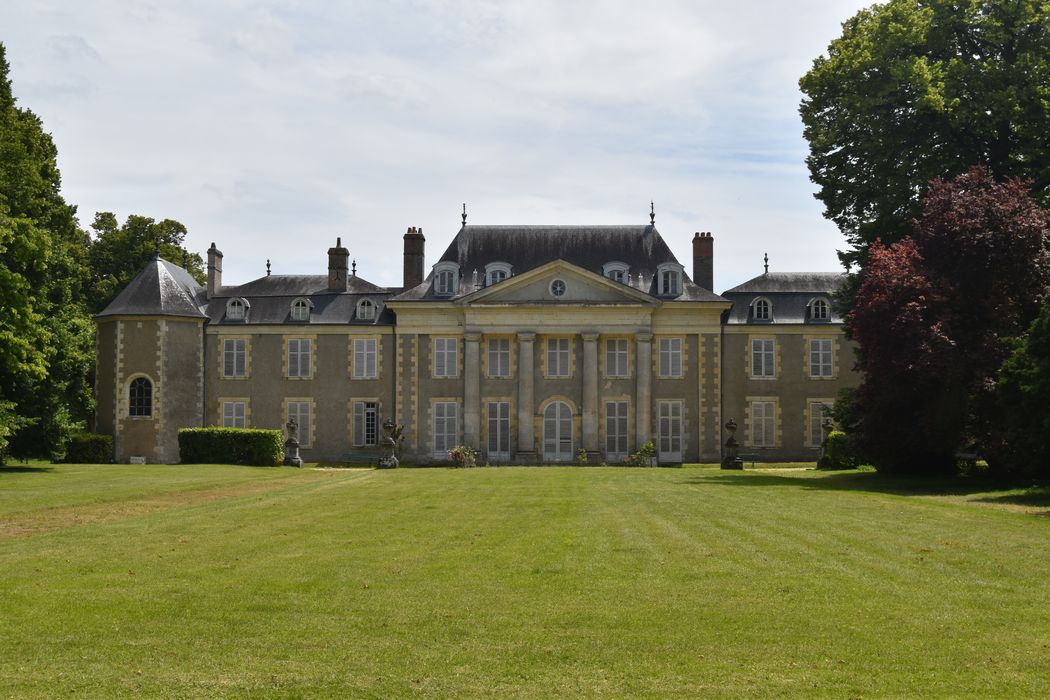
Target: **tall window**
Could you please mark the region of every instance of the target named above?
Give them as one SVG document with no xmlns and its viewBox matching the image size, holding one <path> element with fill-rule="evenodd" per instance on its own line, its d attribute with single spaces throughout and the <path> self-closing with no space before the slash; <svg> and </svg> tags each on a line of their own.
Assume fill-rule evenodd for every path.
<svg viewBox="0 0 1050 700">
<path fill-rule="evenodd" d="M 433 338 L 434 358 L 434 376 L 439 377 L 452 378 L 458 376 L 458 339 L 454 338 Z"/>
<path fill-rule="evenodd" d="M 300 426 L 298 432 L 300 445 L 305 446 L 310 445 L 312 436 L 311 429 L 310 403 L 306 401 L 290 401 L 287 405 L 287 422 L 294 421 Z"/>
<path fill-rule="evenodd" d="M 677 378 L 682 376 L 682 360 L 681 362 L 682 343 L 681 338 L 661 338 L 659 342 L 659 376 L 666 378 Z"/>
<path fill-rule="evenodd" d="M 657 401 L 658 417 L 658 431 L 659 453 L 672 459 L 680 459 L 682 448 L 682 401 Z"/>
<path fill-rule="evenodd" d="M 298 299 L 293 302 L 291 309 L 291 319 L 294 321 L 308 321 L 310 317 L 310 307 L 308 302 L 303 299 Z"/>
<path fill-rule="evenodd" d="M 293 378 L 309 378 L 311 375 L 311 339 L 294 339 L 287 340 L 288 377 Z"/>
<path fill-rule="evenodd" d="M 571 373 L 570 370 L 570 340 L 567 338 L 549 338 L 546 340 L 547 350 L 547 375 L 550 377 L 569 377 Z"/>
<path fill-rule="evenodd" d="M 495 338 L 488 340 L 488 376 L 491 378 L 505 378 L 510 376 L 510 340 L 506 338 Z"/>
<path fill-rule="evenodd" d="M 822 444 L 824 436 L 823 429 L 823 425 L 825 418 L 829 417 L 832 406 L 832 404 L 827 402 L 815 402 L 809 404 L 809 442 L 811 446 L 818 447 Z"/>
<path fill-rule="evenodd" d="M 812 339 L 810 342 L 810 376 L 813 378 L 825 378 L 833 376 L 833 352 L 832 354 L 833 342 L 831 339 Z"/>
<path fill-rule="evenodd" d="M 830 314 L 829 304 L 824 299 L 815 299 L 811 305 L 811 319 L 821 321 L 829 320 Z"/>
<path fill-rule="evenodd" d="M 144 377 L 138 377 L 131 381 L 129 388 L 129 416 L 134 417 L 152 417 L 152 384 L 150 380 Z"/>
<path fill-rule="evenodd" d="M 544 460 L 550 462 L 567 462 L 573 458 L 573 436 L 572 413 L 570 408 L 566 403 L 559 401 L 554 401 L 544 409 L 543 418 L 543 446 Z"/>
<path fill-rule="evenodd" d="M 357 338 L 352 341 L 354 351 L 352 377 L 356 379 L 373 379 L 377 377 L 377 341 L 373 338 Z"/>
<path fill-rule="evenodd" d="M 676 270 L 663 270 L 660 274 L 660 294 L 668 296 L 677 296 L 680 292 L 680 273 Z"/>
<path fill-rule="evenodd" d="M 223 376 L 227 378 L 246 377 L 246 353 L 247 343 L 246 339 L 225 339 L 223 355 L 224 356 L 223 371 Z"/>
<path fill-rule="evenodd" d="M 623 460 L 628 454 L 628 401 L 607 401 L 605 405 L 606 413 L 606 461 Z"/>
<path fill-rule="evenodd" d="M 771 320 L 771 303 L 766 299 L 761 298 L 755 300 L 752 305 L 752 316 L 754 320 L 763 321 L 767 321 Z"/>
<path fill-rule="evenodd" d="M 441 457 L 447 457 L 447 451 L 458 445 L 458 404 L 454 402 L 436 402 L 433 406 L 433 420 L 434 454 Z"/>
<path fill-rule="evenodd" d="M 611 377 L 628 377 L 628 341 L 625 339 L 606 339 L 606 376 Z"/>
<path fill-rule="evenodd" d="M 751 344 L 752 366 L 752 370 L 751 374 L 752 378 L 775 378 L 775 348 L 773 339 L 753 339 Z"/>
<path fill-rule="evenodd" d="M 222 407 L 223 411 L 223 427 L 232 428 L 246 428 L 246 403 L 242 401 L 228 401 L 223 403 Z"/>
<path fill-rule="evenodd" d="M 492 402 L 487 404 L 488 408 L 488 417 L 487 452 L 490 457 L 503 458 L 509 457 L 510 451 L 510 406 L 509 402 Z"/>
<path fill-rule="evenodd" d="M 455 274 L 454 270 L 444 269 L 436 272 L 435 277 L 435 293 L 444 296 L 449 296 L 453 294 L 455 290 Z"/>
<path fill-rule="evenodd" d="M 775 447 L 775 403 L 770 401 L 752 401 L 751 406 L 751 446 L 756 447 Z"/>
<path fill-rule="evenodd" d="M 374 320 L 376 316 L 376 304 L 369 299 L 363 299 L 358 303 L 357 310 L 357 318 L 360 320 Z"/>
<path fill-rule="evenodd" d="M 359 446 L 376 446 L 378 441 L 378 404 L 374 402 L 363 402 L 359 401 L 353 403 L 354 435 L 354 445 Z"/>
</svg>

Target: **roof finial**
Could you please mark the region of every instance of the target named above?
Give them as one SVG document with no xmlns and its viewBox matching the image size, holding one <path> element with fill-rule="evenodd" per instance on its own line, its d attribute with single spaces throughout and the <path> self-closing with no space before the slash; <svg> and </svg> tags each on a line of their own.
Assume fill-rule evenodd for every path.
<svg viewBox="0 0 1050 700">
<path fill-rule="evenodd" d="M 768 274 L 769 270 L 768 257 L 768 253 L 764 253 L 764 274 Z"/>
<path fill-rule="evenodd" d="M 271 274 L 271 263 L 270 259 L 267 259 L 266 264 L 266 276 L 270 276 Z"/>
<path fill-rule="evenodd" d="M 462 225 L 466 227 L 467 220 L 467 216 L 466 205 L 464 201 L 463 205 L 462 220 Z"/>
<path fill-rule="evenodd" d="M 352 262 L 352 266 L 351 270 L 352 276 L 356 277 L 356 260 L 355 258 Z"/>
<path fill-rule="evenodd" d="M 655 210 L 654 203 L 651 199 L 651 206 L 650 217 L 651 225 L 655 225 Z"/>
</svg>

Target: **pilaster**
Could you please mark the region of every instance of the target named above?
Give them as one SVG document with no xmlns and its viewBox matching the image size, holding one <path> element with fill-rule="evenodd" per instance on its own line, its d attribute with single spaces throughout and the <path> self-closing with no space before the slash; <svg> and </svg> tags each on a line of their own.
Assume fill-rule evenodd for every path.
<svg viewBox="0 0 1050 700">
<path fill-rule="evenodd" d="M 518 430 L 517 451 L 519 453 L 535 453 L 535 444 L 533 431 L 534 401 L 534 344 L 536 336 L 535 332 L 521 332 L 517 334 L 519 363 L 518 370 Z"/>
<path fill-rule="evenodd" d="M 652 333 L 639 333 L 635 335 L 636 345 L 637 367 L 636 398 L 636 444 L 639 448 L 646 442 L 650 440 L 652 395 L 651 396 L 652 378 Z"/>
<path fill-rule="evenodd" d="M 476 332 L 469 332 L 464 335 L 465 346 L 464 359 L 464 444 L 476 450 L 480 447 L 480 344 L 481 334 Z"/>
<path fill-rule="evenodd" d="M 583 341 L 583 383 L 582 406 L 582 448 L 588 452 L 598 452 L 598 425 L 599 421 L 598 406 L 598 353 L 597 348 L 598 332 L 586 332 L 581 334 Z"/>
</svg>

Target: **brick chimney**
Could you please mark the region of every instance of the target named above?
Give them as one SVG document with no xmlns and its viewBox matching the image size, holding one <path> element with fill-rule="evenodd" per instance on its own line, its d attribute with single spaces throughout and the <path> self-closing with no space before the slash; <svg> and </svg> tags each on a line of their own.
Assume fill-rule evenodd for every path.
<svg viewBox="0 0 1050 700">
<path fill-rule="evenodd" d="M 692 281 L 699 286 L 713 292 L 713 238 L 711 232 L 696 232 L 692 241 L 693 249 L 693 272 Z"/>
<path fill-rule="evenodd" d="M 328 291 L 346 292 L 348 288 L 348 265 L 349 251 L 341 246 L 341 237 L 337 239 L 335 247 L 328 249 L 329 262 L 328 267 Z"/>
<path fill-rule="evenodd" d="M 213 241 L 207 252 L 207 268 L 208 276 L 207 280 L 206 297 L 209 299 L 216 296 L 222 284 L 222 267 L 223 253 L 217 249 Z"/>
<path fill-rule="evenodd" d="M 410 227 L 404 237 L 404 254 L 403 285 L 406 290 L 419 285 L 424 280 L 425 248 L 425 240 L 422 228 Z"/>
</svg>

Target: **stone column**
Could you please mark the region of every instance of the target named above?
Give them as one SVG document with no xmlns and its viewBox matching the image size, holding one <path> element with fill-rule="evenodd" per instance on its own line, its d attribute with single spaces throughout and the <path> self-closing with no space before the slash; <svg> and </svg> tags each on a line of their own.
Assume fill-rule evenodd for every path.
<svg viewBox="0 0 1050 700">
<path fill-rule="evenodd" d="M 592 332 L 581 333 L 583 340 L 583 382 L 582 405 L 582 448 L 588 452 L 598 452 L 598 443 L 599 410 L 598 403 L 598 352 L 597 347 L 598 333 Z"/>
<path fill-rule="evenodd" d="M 465 343 L 464 368 L 464 441 L 465 445 L 474 449 L 480 449 L 480 370 L 480 333 L 466 333 L 464 337 Z"/>
<path fill-rule="evenodd" d="M 517 453 L 535 453 L 533 420 L 534 416 L 534 343 L 536 334 L 532 332 L 522 332 L 517 334 L 518 342 L 518 430 Z"/>
<path fill-rule="evenodd" d="M 636 400 L 635 404 L 636 426 L 636 440 L 635 449 L 639 449 L 641 445 L 650 440 L 651 419 L 650 414 L 652 402 L 651 390 L 652 380 L 652 357 L 651 353 L 652 333 L 636 333 Z"/>
</svg>

